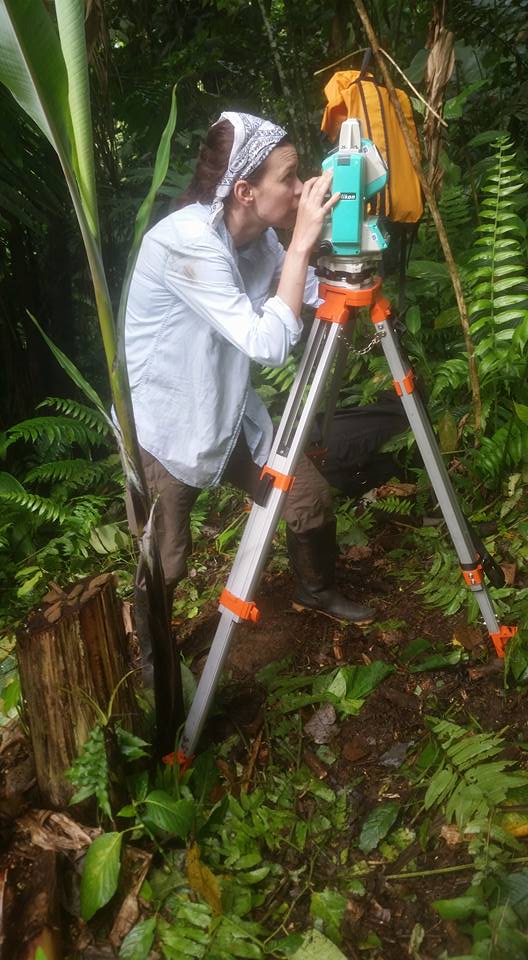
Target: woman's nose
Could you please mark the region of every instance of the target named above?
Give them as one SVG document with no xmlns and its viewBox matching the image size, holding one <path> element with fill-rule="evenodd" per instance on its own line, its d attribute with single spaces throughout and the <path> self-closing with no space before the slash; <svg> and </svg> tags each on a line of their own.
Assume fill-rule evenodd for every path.
<svg viewBox="0 0 528 960">
<path fill-rule="evenodd" d="M 297 176 L 295 185 L 294 192 L 295 197 L 299 198 L 301 195 L 303 187 L 303 182 Z"/>
</svg>

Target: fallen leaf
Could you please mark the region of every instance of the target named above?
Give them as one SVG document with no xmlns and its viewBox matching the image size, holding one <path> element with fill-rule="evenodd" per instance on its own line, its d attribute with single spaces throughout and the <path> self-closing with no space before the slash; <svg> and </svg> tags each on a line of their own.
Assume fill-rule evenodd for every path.
<svg viewBox="0 0 528 960">
<path fill-rule="evenodd" d="M 316 744 L 327 744 L 338 731 L 338 727 L 336 724 L 336 712 L 332 704 L 323 704 L 316 712 L 309 721 L 305 724 L 304 731 Z"/>
<path fill-rule="evenodd" d="M 304 762 L 320 781 L 328 776 L 328 769 L 317 757 L 312 751 L 305 749 L 302 754 Z"/>
<path fill-rule="evenodd" d="M 123 866 L 127 868 L 126 873 L 131 874 L 130 887 L 122 903 L 108 937 L 111 944 L 116 950 L 138 920 L 140 912 L 138 899 L 140 891 L 152 861 L 152 854 L 140 849 L 128 846 L 125 850 Z"/>
<path fill-rule="evenodd" d="M 194 892 L 203 898 L 211 908 L 214 914 L 218 916 L 222 913 L 222 905 L 220 888 L 217 878 L 209 868 L 200 862 L 200 853 L 198 845 L 195 842 L 188 850 L 186 856 L 186 872 L 190 885 Z"/>
<path fill-rule="evenodd" d="M 351 546 L 345 551 L 344 555 L 348 560 L 355 561 L 362 561 L 370 559 L 373 552 L 373 547 L 366 545 L 363 546 L 359 545 Z"/>
<path fill-rule="evenodd" d="M 526 812 L 507 812 L 501 817 L 500 825 L 506 832 L 515 837 L 523 837 L 528 836 L 528 816 Z"/>
<path fill-rule="evenodd" d="M 416 484 L 408 483 L 390 483 L 390 482 L 376 488 L 375 491 L 377 498 L 381 498 L 391 496 L 408 497 L 412 495 L 416 492 Z"/>
<path fill-rule="evenodd" d="M 452 636 L 452 643 L 461 646 L 467 651 L 471 651 L 483 644 L 482 630 L 478 627 L 461 623 L 456 628 Z"/>
<path fill-rule="evenodd" d="M 505 586 L 513 586 L 515 583 L 517 572 L 517 564 L 513 562 L 514 563 L 504 563 L 500 565 L 502 570 L 504 574 L 505 582 Z"/>
<path fill-rule="evenodd" d="M 388 630 L 381 629 L 379 632 L 380 640 L 388 646 L 399 645 L 403 639 L 403 635 L 402 631 L 395 629 L 386 629 Z"/>
<path fill-rule="evenodd" d="M 342 756 L 350 762 L 355 762 L 369 755 L 370 752 L 370 748 L 365 740 L 358 736 L 354 736 L 347 742 L 345 744 L 342 750 Z"/>
<path fill-rule="evenodd" d="M 389 769 L 397 769 L 401 767 L 411 746 L 413 746 L 413 741 L 408 742 L 396 743 L 379 758 L 379 764 L 388 768 Z"/>
<path fill-rule="evenodd" d="M 455 846 L 463 842 L 464 838 L 456 826 L 447 824 L 444 824 L 441 829 L 440 835 L 450 847 Z"/>
</svg>

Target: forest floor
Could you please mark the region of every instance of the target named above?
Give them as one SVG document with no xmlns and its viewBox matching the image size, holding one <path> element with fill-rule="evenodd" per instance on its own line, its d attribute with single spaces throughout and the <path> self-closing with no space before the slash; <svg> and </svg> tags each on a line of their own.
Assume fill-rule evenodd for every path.
<svg viewBox="0 0 528 960">
<path fill-rule="evenodd" d="M 432 906 L 435 900 L 460 896 L 470 885 L 475 866 L 469 863 L 467 838 L 436 809 L 424 813 L 423 800 L 428 778 L 419 761 L 428 739 L 428 718 L 449 719 L 468 730 L 505 733 L 508 759 L 519 769 L 527 769 L 525 691 L 505 689 L 503 668 L 482 628 L 467 626 L 465 613 L 449 618 L 422 605 L 416 592 L 421 582 L 403 584 L 394 575 L 394 564 L 386 558 L 386 536 L 366 547 L 351 547 L 340 560 L 339 575 L 343 589 L 358 602 L 376 606 L 377 621 L 367 628 L 345 626 L 313 612 L 296 613 L 291 606 L 292 579 L 285 573 L 265 577 L 256 602 L 263 616 L 258 625 L 240 625 L 229 654 L 222 694 L 222 715 L 211 719 L 204 738 L 233 744 L 222 765 L 229 790 L 240 791 L 240 770 L 246 778 L 250 758 L 250 789 L 266 782 L 266 764 L 284 762 L 284 753 L 274 745 L 274 734 L 288 737 L 296 755 L 290 754 L 289 770 L 300 763 L 336 793 L 347 790 L 347 815 L 341 829 L 334 831 L 328 850 L 315 853 L 309 841 L 303 851 L 288 846 L 274 855 L 292 876 L 290 895 L 295 904 L 284 930 L 305 930 L 314 922 L 312 891 L 339 889 L 347 899 L 337 939 L 345 956 L 398 960 L 411 956 L 424 960 L 467 953 L 472 943 L 451 920 L 442 920 Z M 295 695 L 295 678 L 314 677 L 354 665 L 388 664 L 393 669 L 370 694 L 354 716 L 318 703 L 296 706 L 293 698 L 287 713 L 279 698 L 275 703 L 285 716 L 296 716 L 294 731 L 274 728 L 273 698 L 257 680 L 266 677 L 266 666 L 279 661 L 290 697 Z M 204 612 L 182 644 L 196 672 L 200 672 L 218 619 Z M 361 828 L 377 806 L 387 802 L 397 814 L 392 828 L 381 829 L 379 843 L 361 845 Z M 296 804 L 297 815 L 308 820 L 317 812 L 317 801 L 307 796 Z M 311 859 L 310 882 L 303 888 L 297 877 Z M 323 908 L 319 930 L 332 927 Z M 462 662 L 447 664 L 458 651 Z M 435 668 L 435 657 L 447 663 Z"/>
<path fill-rule="evenodd" d="M 448 719 L 473 734 L 487 731 L 504 737 L 505 755 L 519 771 L 527 769 L 526 700 L 523 691 L 505 688 L 502 668 L 481 628 L 466 626 L 465 616 L 446 618 L 438 611 L 424 608 L 415 591 L 421 584 L 402 582 L 386 554 L 387 542 L 374 540 L 368 547 L 350 547 L 339 563 L 339 579 L 351 598 L 376 606 L 377 619 L 369 628 L 346 626 L 315 613 L 293 611 L 290 602 L 292 583 L 288 573 L 266 574 L 256 600 L 263 616 L 257 625 L 241 624 L 233 641 L 216 709 L 203 734 L 217 765 L 209 805 L 230 801 L 230 830 L 200 844 L 203 866 L 219 879 L 225 901 L 226 877 L 236 870 L 236 895 L 229 893 L 231 912 L 256 924 L 231 954 L 191 945 L 191 954 L 172 946 L 166 928 L 150 952 L 119 952 L 119 941 L 106 935 L 124 909 L 110 906 L 88 926 L 75 920 L 66 924 L 67 953 L 45 954 L 48 960 L 65 957 L 93 960 L 111 957 L 293 957 L 297 960 L 405 960 L 431 960 L 470 954 L 472 943 L 468 928 L 444 918 L 432 907 L 435 901 L 461 896 L 473 880 L 475 869 L 465 836 L 437 804 L 425 810 L 424 797 L 430 778 L 426 754 L 432 720 Z M 174 627 L 185 658 L 196 677 L 201 670 L 218 620 L 213 602 L 203 606 L 197 618 Z M 18 860 L 9 844 L 13 832 L 9 827 L 1 867 L 17 876 L 23 889 L 32 855 L 26 839 Z M 166 915 L 176 908 L 152 899 L 153 880 L 148 895 L 135 891 L 135 919 Z M 210 905 L 214 897 L 202 880 L 190 888 Z M 301 939 L 315 927 L 318 943 Z M 160 847 L 152 862 L 160 868 L 164 858 Z M 184 876 L 185 864 L 176 858 L 172 866 Z M 241 890 L 250 889 L 245 907 L 240 907 Z M 526 852 L 521 841 L 515 853 L 520 861 Z M 21 922 L 15 910 L 12 922 Z"/>
</svg>

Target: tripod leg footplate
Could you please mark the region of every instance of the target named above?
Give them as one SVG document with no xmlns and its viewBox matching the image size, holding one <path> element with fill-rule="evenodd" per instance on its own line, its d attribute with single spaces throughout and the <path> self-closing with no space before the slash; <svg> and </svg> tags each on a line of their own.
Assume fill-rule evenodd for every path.
<svg viewBox="0 0 528 960">
<path fill-rule="evenodd" d="M 495 649 L 499 658 L 504 658 L 505 654 L 505 648 L 508 642 L 517 632 L 517 627 L 510 627 L 505 625 L 501 625 L 499 631 L 495 633 L 490 633 L 490 637 L 495 647 Z"/>
</svg>

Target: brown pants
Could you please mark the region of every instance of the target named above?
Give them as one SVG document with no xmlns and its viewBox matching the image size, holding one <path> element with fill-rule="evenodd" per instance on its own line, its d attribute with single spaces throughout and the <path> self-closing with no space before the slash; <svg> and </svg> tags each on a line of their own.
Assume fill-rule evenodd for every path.
<svg viewBox="0 0 528 960">
<path fill-rule="evenodd" d="M 150 454 L 141 449 L 142 459 L 151 496 L 157 498 L 154 518 L 165 581 L 168 589 L 172 590 L 187 573 L 187 559 L 192 550 L 192 542 L 189 521 L 191 510 L 201 490 L 176 479 Z M 333 519 L 333 514 L 330 489 L 327 482 L 308 458 L 302 455 L 296 470 L 295 481 L 286 498 L 282 516 L 294 533 L 302 533 L 324 526 Z M 241 435 L 228 462 L 222 478 L 254 497 L 262 469 L 252 461 L 245 439 Z M 138 587 L 142 586 L 141 571 L 138 571 Z"/>
</svg>

